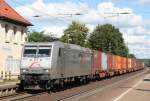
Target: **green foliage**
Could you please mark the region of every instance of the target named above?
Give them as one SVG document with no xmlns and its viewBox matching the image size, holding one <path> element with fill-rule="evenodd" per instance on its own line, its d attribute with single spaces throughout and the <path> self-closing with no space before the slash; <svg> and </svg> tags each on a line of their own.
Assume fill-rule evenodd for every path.
<svg viewBox="0 0 150 101">
<path fill-rule="evenodd" d="M 86 42 L 87 34 L 89 30 L 85 25 L 86 24 L 82 24 L 79 22 L 75 21 L 74 20 L 64 32 L 64 34 L 61 38 L 60 40 L 63 42 L 68 43 L 75 44 L 85 47 L 87 47 L 87 42 L 88 44 L 87 40 Z"/>
<path fill-rule="evenodd" d="M 128 57 L 131 58 L 136 58 L 134 54 L 129 54 Z"/>
<path fill-rule="evenodd" d="M 119 30 L 119 29 L 116 28 L 110 24 L 106 24 L 104 25 L 98 25 L 91 34 L 89 38 L 89 43 L 91 48 L 96 50 L 100 50 L 104 52 L 110 52 L 114 54 L 123 56 L 127 56 L 129 51 L 127 47 L 124 42 L 124 40 L 122 36 L 122 34 Z"/>
<path fill-rule="evenodd" d="M 47 42 L 58 41 L 59 39 L 55 37 L 50 34 L 48 35 L 49 34 L 44 34 L 43 30 L 42 32 L 40 32 L 34 31 L 30 33 L 28 37 L 28 41 L 31 42 Z"/>
<path fill-rule="evenodd" d="M 138 59 L 144 63 L 145 67 L 150 67 L 150 59 Z"/>
</svg>

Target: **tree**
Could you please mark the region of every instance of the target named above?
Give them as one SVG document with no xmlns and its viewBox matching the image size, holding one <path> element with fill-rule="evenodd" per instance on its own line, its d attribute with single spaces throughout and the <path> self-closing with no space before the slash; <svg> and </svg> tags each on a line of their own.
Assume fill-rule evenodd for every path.
<svg viewBox="0 0 150 101">
<path fill-rule="evenodd" d="M 87 34 L 89 30 L 85 25 L 86 24 L 82 24 L 79 22 L 75 21 L 74 20 L 64 32 L 64 34 L 61 38 L 61 41 L 67 43 L 75 44 L 85 47 L 87 46 L 87 42 L 86 37 L 87 39 Z"/>
<path fill-rule="evenodd" d="M 119 30 L 119 29 L 116 28 L 110 24 L 106 24 L 104 25 L 97 25 L 93 32 L 91 34 L 88 40 L 89 40 L 89 43 L 91 48 L 96 50 L 100 50 L 104 52 L 110 52 L 114 54 L 124 56 L 128 56 L 129 51 L 127 46 L 125 45 L 124 40 L 122 36 L 122 34 Z"/>
<path fill-rule="evenodd" d="M 131 58 L 136 58 L 134 54 L 129 54 L 128 57 Z"/>
<path fill-rule="evenodd" d="M 34 31 L 30 33 L 28 37 L 28 41 L 31 42 L 47 42 L 58 41 L 59 39 L 55 37 L 51 34 L 44 34 L 44 31 L 40 32 Z"/>
<path fill-rule="evenodd" d="M 150 60 L 148 60 L 148 62 L 147 66 L 150 67 Z"/>
<path fill-rule="evenodd" d="M 48 42 L 59 41 L 59 38 L 57 38 L 53 35 L 51 34 L 49 35 L 44 35 L 43 40 L 43 42 Z"/>
</svg>

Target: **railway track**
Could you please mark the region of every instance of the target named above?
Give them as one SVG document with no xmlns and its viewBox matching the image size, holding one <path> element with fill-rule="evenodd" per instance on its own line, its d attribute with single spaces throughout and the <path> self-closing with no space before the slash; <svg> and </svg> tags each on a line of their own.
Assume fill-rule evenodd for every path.
<svg viewBox="0 0 150 101">
<path fill-rule="evenodd" d="M 18 85 L 14 85 L 16 84 L 12 85 L 0 86 L 0 101 L 16 101 L 23 100 L 23 99 L 35 96 L 42 94 L 41 95 L 45 93 L 46 92 L 40 92 L 36 93 L 38 92 L 34 93 L 30 91 L 23 91 L 25 92 L 18 91 Z"/>
<path fill-rule="evenodd" d="M 133 78 L 141 75 L 147 72 L 146 70 L 141 70 L 143 71 L 139 71 L 123 75 L 114 77 L 112 78 L 101 80 L 103 81 L 92 82 L 86 85 L 76 86 L 78 87 L 73 87 L 69 89 L 61 90 L 63 91 L 54 92 L 50 93 L 50 94 L 46 92 L 42 92 L 36 93 L 35 94 L 26 92 L 22 92 L 18 94 L 5 97 L 1 98 L 0 99 L 2 101 L 62 101 L 70 99 L 87 93 L 90 92 L 95 92 L 95 90 L 101 88 L 102 90 L 106 88 L 108 84 L 110 87 L 112 83 L 113 85 L 116 82 L 120 82 L 125 79 L 129 80 L 128 79 L 128 77 Z"/>
<path fill-rule="evenodd" d="M 8 85 L 0 86 L 0 99 L 10 96 L 15 95 L 17 94 L 17 90 L 18 86 L 15 84 L 13 85 Z"/>
<path fill-rule="evenodd" d="M 22 93 L 18 93 L 16 94 L 3 97 L 0 98 L 0 101 L 28 101 L 25 99 L 27 99 L 37 96 L 43 95 L 47 93 L 48 92 L 44 92 L 33 94 L 26 92 L 20 92 Z"/>
<path fill-rule="evenodd" d="M 14 97 L 13 100 L 11 97 L 11 101 L 28 101 L 25 99 L 29 99 L 30 97 L 30 99 L 36 96 L 41 96 L 45 94 L 47 94 L 47 92 L 43 92 L 41 93 L 33 94 L 29 94 L 27 93 L 21 96 L 16 97 L 18 98 Z"/>
<path fill-rule="evenodd" d="M 1 97 L 0 96 L 0 101 L 4 101 L 10 98 L 23 95 L 26 93 L 22 92 L 19 92 L 21 93 L 16 93 L 14 94 Z"/>
</svg>

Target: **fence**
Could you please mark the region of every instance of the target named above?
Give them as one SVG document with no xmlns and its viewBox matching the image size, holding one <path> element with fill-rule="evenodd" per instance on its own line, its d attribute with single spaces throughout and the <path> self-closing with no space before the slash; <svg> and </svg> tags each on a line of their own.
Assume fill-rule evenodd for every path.
<svg viewBox="0 0 150 101">
<path fill-rule="evenodd" d="M 13 57 L 8 57 L 6 60 L 6 66 L 5 73 L 4 75 L 4 71 L 2 74 L 3 74 L 3 77 L 5 75 L 5 77 L 2 78 L 9 80 L 8 79 L 10 80 L 11 79 L 17 79 L 20 73 L 20 60 L 18 59 L 13 59 Z M 1 75 L 1 76 L 2 76 L 2 75 Z"/>
</svg>

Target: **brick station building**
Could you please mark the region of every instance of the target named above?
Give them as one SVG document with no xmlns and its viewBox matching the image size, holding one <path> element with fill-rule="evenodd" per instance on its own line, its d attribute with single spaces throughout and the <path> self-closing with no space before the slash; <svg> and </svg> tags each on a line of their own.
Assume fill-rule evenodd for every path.
<svg viewBox="0 0 150 101">
<path fill-rule="evenodd" d="M 28 26 L 32 26 L 32 24 L 20 15 L 12 8 L 3 0 L 0 0 L 0 80 L 8 79 L 17 78 L 17 75 L 19 75 L 20 61 L 22 48 L 25 43 L 27 39 L 27 34 Z"/>
</svg>

